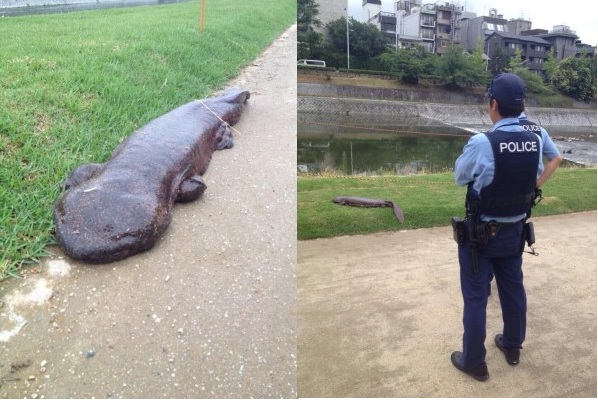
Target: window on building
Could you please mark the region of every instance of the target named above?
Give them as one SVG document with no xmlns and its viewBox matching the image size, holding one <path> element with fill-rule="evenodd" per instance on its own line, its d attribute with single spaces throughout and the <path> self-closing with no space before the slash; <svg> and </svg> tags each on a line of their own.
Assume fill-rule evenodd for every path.
<svg viewBox="0 0 598 400">
<path fill-rule="evenodd" d="M 396 26 L 395 24 L 383 23 L 381 25 L 381 29 L 382 31 L 386 31 L 395 32 L 396 30 Z"/>
<path fill-rule="evenodd" d="M 422 28 L 421 31 L 421 37 L 425 39 L 434 39 L 434 30 L 429 28 Z"/>
<path fill-rule="evenodd" d="M 431 15 L 423 15 L 422 13 L 421 20 L 422 25 L 429 26 L 434 26 L 434 17 Z"/>
</svg>

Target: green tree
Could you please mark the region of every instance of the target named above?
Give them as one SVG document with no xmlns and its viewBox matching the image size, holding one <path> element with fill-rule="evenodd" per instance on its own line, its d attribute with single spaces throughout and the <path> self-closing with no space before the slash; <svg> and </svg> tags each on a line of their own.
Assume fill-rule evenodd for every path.
<svg viewBox="0 0 598 400">
<path fill-rule="evenodd" d="M 550 50 L 547 54 L 547 58 L 543 65 L 543 70 L 546 76 L 548 82 L 550 82 L 551 81 L 558 64 L 558 62 L 555 55 L 554 50 Z"/>
<path fill-rule="evenodd" d="M 554 87 L 562 93 L 570 96 L 578 100 L 589 102 L 596 99 L 596 62 L 589 59 L 568 57 L 559 62 L 554 71 L 551 82 Z"/>
<path fill-rule="evenodd" d="M 486 84 L 488 77 L 486 70 L 486 64 L 479 52 L 474 56 L 467 54 L 460 45 L 455 45 L 450 47 L 446 53 L 439 59 L 438 63 L 437 74 L 442 82 L 452 88 L 477 86 L 482 84 Z"/>
<path fill-rule="evenodd" d="M 429 52 L 421 45 L 409 47 L 404 47 L 396 51 L 387 51 L 378 57 L 378 62 L 381 68 L 388 71 L 401 73 L 401 80 L 405 83 L 417 84 L 422 74 L 431 75 L 435 73 L 435 62 L 437 57 L 433 54 Z"/>
<path fill-rule="evenodd" d="M 506 72 L 509 64 L 509 56 L 500 48 L 496 49 L 491 57 L 488 66 L 489 72 L 493 75 L 500 74 L 498 73 Z"/>
<path fill-rule="evenodd" d="M 324 41 L 324 36 L 320 33 L 314 30 L 314 27 L 321 27 L 321 21 L 317 18 L 319 13 L 318 4 L 315 0 L 298 0 L 297 7 L 297 34 L 298 38 L 297 49 L 297 54 L 298 58 L 303 59 L 318 58 L 323 53 Z"/>
<path fill-rule="evenodd" d="M 508 72 L 515 73 L 515 70 L 519 68 L 525 68 L 527 61 L 523 58 L 522 54 L 522 50 L 520 48 L 516 48 L 514 53 L 512 57 L 510 57 L 508 65 L 505 72 Z"/>
<path fill-rule="evenodd" d="M 387 42 L 384 36 L 374 25 L 367 23 L 362 23 L 351 18 L 349 20 L 349 52 L 351 57 L 363 64 L 369 63 L 371 59 L 383 53 L 387 47 Z M 346 54 L 347 46 L 347 20 L 343 17 L 330 22 L 326 25 L 328 32 L 329 42 L 334 52 Z"/>
<path fill-rule="evenodd" d="M 551 90 L 546 85 L 541 77 L 530 70 L 526 66 L 527 62 L 522 55 L 521 49 L 516 49 L 514 55 L 510 58 L 506 72 L 510 72 L 516 74 L 524 80 L 526 86 L 526 90 L 528 93 L 541 94 L 551 94 Z"/>
<path fill-rule="evenodd" d="M 514 68 L 511 72 L 516 74 L 524 80 L 526 87 L 526 92 L 536 94 L 543 94 L 547 95 L 552 93 L 551 89 L 544 83 L 542 77 L 522 66 L 519 66 Z"/>
</svg>

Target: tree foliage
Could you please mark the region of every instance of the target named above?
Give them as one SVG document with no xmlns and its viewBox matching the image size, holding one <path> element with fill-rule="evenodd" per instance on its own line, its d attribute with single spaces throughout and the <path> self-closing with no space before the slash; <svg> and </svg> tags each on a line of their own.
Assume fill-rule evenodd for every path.
<svg viewBox="0 0 598 400">
<path fill-rule="evenodd" d="M 422 46 L 403 47 L 397 51 L 388 51 L 379 56 L 377 60 L 380 66 L 386 70 L 393 72 L 397 72 L 401 74 L 401 79 L 404 83 L 417 84 L 421 75 L 432 75 L 435 73 L 437 56 L 429 52 Z"/>
<path fill-rule="evenodd" d="M 349 40 L 349 54 L 362 64 L 366 64 L 373 58 L 383 53 L 387 47 L 387 41 L 383 34 L 372 24 L 359 22 L 352 18 L 348 20 Z M 338 53 L 346 53 L 347 47 L 347 20 L 343 17 L 330 22 L 326 25 L 332 50 Z"/>
<path fill-rule="evenodd" d="M 298 58 L 308 59 L 317 58 L 324 52 L 324 36 L 320 33 L 314 30 L 314 27 L 320 27 L 322 22 L 318 19 L 319 9 L 319 4 L 314 0 L 298 0 L 297 9 L 297 25 L 298 35 L 297 54 Z"/>
<path fill-rule="evenodd" d="M 499 48 L 492 54 L 492 58 L 489 61 L 489 72 L 493 75 L 499 74 L 507 71 L 509 64 L 509 55 L 500 48 Z"/>
<path fill-rule="evenodd" d="M 581 101 L 589 102 L 596 99 L 596 59 L 579 58 L 567 57 L 557 64 L 554 70 L 551 78 L 551 82 L 554 87 L 561 92 Z"/>
<path fill-rule="evenodd" d="M 511 58 L 504 50 L 497 49 L 488 60 L 484 54 L 484 42 L 480 41 L 476 49 L 470 55 L 457 45 L 450 47 L 444 55 L 440 56 L 430 53 L 422 46 L 418 46 L 396 49 L 388 44 L 383 34 L 373 25 L 342 17 L 326 25 L 327 34 L 326 38 L 312 28 L 319 25 L 317 3 L 313 0 L 298 0 L 298 57 L 303 58 L 325 59 L 329 67 L 345 68 L 347 60 L 347 27 L 349 31 L 350 65 L 352 69 L 363 69 L 394 72 L 400 74 L 402 82 L 417 84 L 423 76 L 434 77 L 447 86 L 456 88 L 461 87 L 486 86 L 494 75 L 504 72 L 512 72 L 520 75 L 526 84 L 528 92 L 536 94 L 551 95 L 555 91 L 585 102 L 596 100 L 596 58 L 569 58 L 562 60 L 556 60 L 554 54 L 550 52 L 543 66 L 546 76 L 546 80 L 525 67 L 526 61 L 519 48 Z"/>
<path fill-rule="evenodd" d="M 454 45 L 449 48 L 447 52 L 438 60 L 438 76 L 443 83 L 452 88 L 477 86 L 486 83 L 489 75 L 486 70 L 486 65 L 485 61 L 482 57 L 480 52 L 474 52 L 474 55 L 468 55 L 460 45 Z"/>
<path fill-rule="evenodd" d="M 547 78 L 548 83 L 549 82 L 551 81 L 555 71 L 558 64 L 558 60 L 556 58 L 554 50 L 552 50 L 547 53 L 547 59 L 544 63 L 543 66 L 543 70 Z"/>
</svg>

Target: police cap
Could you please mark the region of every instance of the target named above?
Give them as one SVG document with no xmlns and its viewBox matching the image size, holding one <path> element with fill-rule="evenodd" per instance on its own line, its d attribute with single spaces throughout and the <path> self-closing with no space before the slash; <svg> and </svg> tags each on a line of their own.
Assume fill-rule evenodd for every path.
<svg viewBox="0 0 598 400">
<path fill-rule="evenodd" d="M 501 103 L 505 103 L 515 105 L 522 104 L 525 97 L 525 83 L 518 75 L 511 73 L 502 73 L 495 76 L 490 86 L 488 94 L 491 98 L 498 100 Z"/>
</svg>

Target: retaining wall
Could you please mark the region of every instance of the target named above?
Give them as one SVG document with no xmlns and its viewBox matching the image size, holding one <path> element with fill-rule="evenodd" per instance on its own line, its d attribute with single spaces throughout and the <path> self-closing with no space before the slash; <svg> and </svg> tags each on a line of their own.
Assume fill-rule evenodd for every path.
<svg viewBox="0 0 598 400">
<path fill-rule="evenodd" d="M 415 91 L 354 87 L 348 86 L 299 83 L 297 104 L 299 112 L 342 115 L 365 115 L 380 114 L 392 119 L 415 118 L 423 118 L 441 122 L 450 125 L 469 126 L 493 125 L 488 116 L 484 96 L 469 94 L 454 94 L 449 92 Z M 534 107 L 527 105 L 526 112 L 531 119 L 543 126 L 559 126 L 582 127 L 595 130 L 597 123 L 596 109 L 563 109 Z"/>
</svg>

